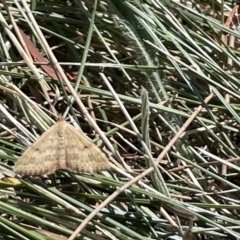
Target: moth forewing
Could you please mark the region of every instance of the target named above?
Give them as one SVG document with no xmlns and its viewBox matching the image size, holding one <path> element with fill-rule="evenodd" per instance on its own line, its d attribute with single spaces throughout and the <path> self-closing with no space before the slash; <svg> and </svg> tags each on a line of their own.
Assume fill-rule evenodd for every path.
<svg viewBox="0 0 240 240">
<path fill-rule="evenodd" d="M 15 164 L 14 168 L 14 172 L 24 175 L 39 175 L 50 174 L 54 172 L 58 169 L 65 169 L 77 173 L 90 173 L 109 169 L 110 165 L 107 158 L 103 152 L 94 144 L 63 119 L 63 117 L 59 117 L 57 122 L 38 138 L 20 157 Z"/>
</svg>

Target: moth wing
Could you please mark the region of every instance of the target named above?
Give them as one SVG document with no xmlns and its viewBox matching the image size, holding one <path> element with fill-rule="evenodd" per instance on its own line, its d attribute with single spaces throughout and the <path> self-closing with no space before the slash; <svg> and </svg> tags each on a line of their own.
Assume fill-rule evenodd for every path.
<svg viewBox="0 0 240 240">
<path fill-rule="evenodd" d="M 68 124 L 67 125 L 64 132 L 65 146 L 65 156 L 66 164 L 65 169 L 77 173 L 90 173 L 104 170 L 108 170 L 110 167 L 109 161 L 105 155 L 95 144 L 90 141 L 84 136 L 77 131 L 72 125 Z"/>
<path fill-rule="evenodd" d="M 15 164 L 13 171 L 22 175 L 40 175 L 49 174 L 53 173 L 56 169 L 58 165 L 59 152 L 58 150 L 59 146 L 58 141 L 57 123 L 51 127 L 38 138 L 20 157 Z"/>
</svg>

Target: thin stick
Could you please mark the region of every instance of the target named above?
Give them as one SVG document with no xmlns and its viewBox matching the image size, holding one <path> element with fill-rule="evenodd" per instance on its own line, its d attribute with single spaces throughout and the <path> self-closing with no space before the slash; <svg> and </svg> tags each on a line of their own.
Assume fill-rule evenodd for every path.
<svg viewBox="0 0 240 240">
<path fill-rule="evenodd" d="M 153 171 L 154 169 L 155 168 L 151 167 L 147 169 L 142 173 L 133 179 L 128 182 L 118 189 L 104 201 L 93 211 L 89 214 L 68 239 L 69 240 L 74 240 L 77 235 L 79 234 L 89 221 L 91 221 L 96 214 L 104 207 L 109 203 L 122 192 L 133 184 L 135 183 Z M 160 162 L 167 152 L 178 139 L 185 130 L 202 109 L 202 105 L 200 105 L 192 115 L 187 120 L 176 135 L 175 136 L 163 150 L 156 160 L 156 164 Z M 203 101 L 206 103 L 215 95 L 212 93 L 208 94 L 210 95 Z"/>
</svg>

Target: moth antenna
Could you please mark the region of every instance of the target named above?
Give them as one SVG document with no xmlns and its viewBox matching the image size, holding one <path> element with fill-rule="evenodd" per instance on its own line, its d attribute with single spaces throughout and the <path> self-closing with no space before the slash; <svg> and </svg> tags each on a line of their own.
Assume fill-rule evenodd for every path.
<svg viewBox="0 0 240 240">
<path fill-rule="evenodd" d="M 62 114 L 59 114 L 57 118 L 57 121 L 64 121 L 64 116 L 63 118 Z"/>
</svg>

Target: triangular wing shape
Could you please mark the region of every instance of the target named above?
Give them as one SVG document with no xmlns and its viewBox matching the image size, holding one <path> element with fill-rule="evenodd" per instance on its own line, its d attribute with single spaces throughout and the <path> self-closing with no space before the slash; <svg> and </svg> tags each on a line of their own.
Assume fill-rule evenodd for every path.
<svg viewBox="0 0 240 240">
<path fill-rule="evenodd" d="M 50 174 L 54 172 L 58 166 L 58 160 L 60 152 L 58 151 L 59 147 L 58 139 L 57 124 L 56 124 L 51 127 L 45 132 L 30 146 L 28 148 L 21 156 L 17 161 L 13 169 L 14 172 L 19 174 L 26 175 L 39 175 Z"/>
<path fill-rule="evenodd" d="M 60 164 L 59 168 L 68 170 L 75 173 L 90 173 L 110 169 L 110 165 L 108 160 L 104 153 L 94 144 L 81 134 L 71 125 L 65 122 L 66 124 L 64 127 L 65 154 L 65 164 Z"/>
<path fill-rule="evenodd" d="M 110 169 L 110 165 L 107 158 L 100 149 L 85 137 L 78 132 L 73 126 L 69 124 L 60 116 L 57 123 L 50 128 L 38 138 L 36 142 L 31 145 L 21 156 L 17 161 L 13 169 L 15 172 L 24 175 L 38 175 L 51 174 L 58 169 L 66 169 L 72 172 L 79 173 L 90 173 Z"/>
</svg>

